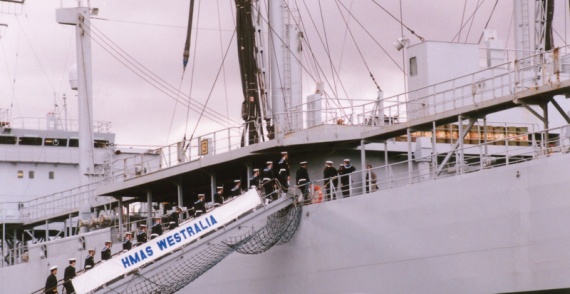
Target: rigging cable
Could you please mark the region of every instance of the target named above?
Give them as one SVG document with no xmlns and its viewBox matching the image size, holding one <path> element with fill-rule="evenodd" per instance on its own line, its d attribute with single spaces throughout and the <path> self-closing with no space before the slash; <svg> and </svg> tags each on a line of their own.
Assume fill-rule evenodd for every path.
<svg viewBox="0 0 570 294">
<path fill-rule="evenodd" d="M 461 22 L 460 21 L 459 35 L 458 39 L 460 40 L 461 37 L 462 27 L 463 24 L 466 11 L 466 8 L 468 0 L 465 0 L 464 3 L 462 15 Z"/>
<path fill-rule="evenodd" d="M 107 37 L 98 31 L 96 27 L 92 25 L 96 30 L 92 30 L 92 40 L 99 45 L 108 53 L 128 69 L 168 97 L 176 101 L 178 100 L 176 88 L 170 85 L 159 76 L 155 74 L 115 44 Z M 200 113 L 204 105 L 198 101 L 189 99 L 189 95 L 185 94 L 184 93 L 182 101 L 185 103 L 179 102 L 183 105 L 190 108 L 197 113 Z M 222 115 L 215 110 L 209 108 L 204 112 L 211 115 L 210 119 L 219 124 L 223 125 L 218 118 Z M 234 125 L 239 125 L 239 123 L 232 121 Z"/>
<path fill-rule="evenodd" d="M 189 96 L 191 100 L 192 95 L 193 85 L 195 74 L 195 66 L 192 66 L 191 77 L 189 92 Z M 187 109 L 186 118 L 186 120 L 183 138 L 185 142 L 188 125 L 189 117 L 189 109 Z M 197 24 L 201 23 L 199 18 L 201 3 L 200 1 L 198 8 L 198 15 Z M 197 50 L 195 48 L 195 52 L 193 58 L 193 64 L 197 64 L 196 63 Z M 196 33 L 196 37 L 195 46 L 193 47 L 197 48 L 198 44 L 197 45 L 198 39 L 198 33 Z M 192 9 L 191 7 L 190 13 L 193 13 L 193 10 L 194 0 L 191 0 Z M 191 31 L 191 24 L 187 30 Z M 223 61 L 222 63 L 222 67 L 224 65 Z M 208 102 L 203 106 L 206 107 L 207 103 Z M 203 109 L 202 112 L 203 114 Z"/>
<path fill-rule="evenodd" d="M 403 26 L 412 34 L 422 41 L 425 41 L 425 39 L 417 34 L 416 34 L 414 30 L 411 29 L 407 26 L 401 21 L 399 20 L 393 15 L 389 12 L 383 7 L 374 0 L 371 1 L 383 10 L 389 15 Z"/>
<path fill-rule="evenodd" d="M 467 32 L 467 35 L 465 39 L 465 43 L 467 43 L 468 38 L 475 19 L 475 17 L 474 16 L 471 20 L 469 28 Z M 482 1 L 480 6 L 479 4 L 480 0 L 478 0 L 475 11 L 474 11 L 473 15 L 475 15 L 480 7 L 485 1 L 485 0 Z"/>
<path fill-rule="evenodd" d="M 484 30 L 486 30 L 489 24 L 492 17 L 497 6 L 499 1 L 497 0 L 496 1 L 492 11 L 491 12 L 491 13 L 485 25 Z M 481 41 L 483 37 L 483 32 L 482 32 L 478 42 L 478 44 L 482 42 Z"/>
<path fill-rule="evenodd" d="M 325 51 L 327 54 L 329 62 L 329 64 L 331 68 L 332 80 L 335 94 L 336 93 L 338 93 L 337 86 L 337 77 L 340 81 L 340 77 L 338 72 L 335 78 L 335 74 L 336 72 L 331 56 L 331 52 L 327 34 L 327 30 L 324 28 L 326 27 L 324 21 L 323 8 L 322 10 L 321 0 L 318 0 L 321 24 L 323 29 L 324 41 Z M 347 30 L 348 28 L 348 23 L 347 25 Z"/>
<path fill-rule="evenodd" d="M 456 34 L 451 40 L 451 42 L 454 42 L 457 37 L 458 39 L 458 36 L 463 28 L 467 25 L 467 21 L 468 22 L 473 18 L 475 13 L 483 3 L 478 4 L 478 5 L 473 13 L 472 12 L 469 18 L 468 18 L 464 24 L 463 23 L 460 29 L 460 32 L 456 33 Z M 460 42 L 459 38 L 457 42 Z"/>
<path fill-rule="evenodd" d="M 229 42 L 228 46 L 225 53 L 221 64 L 219 69 L 218 70 L 216 77 L 213 83 L 206 101 L 204 106 L 192 133 L 189 140 L 190 142 L 193 138 L 200 121 L 203 116 L 204 111 L 211 97 L 216 83 L 224 65 L 231 45 L 234 42 Z M 233 40 L 236 33 L 235 30 L 232 35 L 231 40 Z M 189 146 L 188 144 L 187 149 Z"/>
<path fill-rule="evenodd" d="M 356 48 L 368 72 L 378 91 L 382 91 L 380 87 L 377 83 L 372 72 L 365 59 L 363 55 L 349 26 L 347 21 L 341 11 L 342 18 L 344 22 Z M 338 6 L 339 0 L 335 1 L 340 12 L 340 7 Z"/>
</svg>

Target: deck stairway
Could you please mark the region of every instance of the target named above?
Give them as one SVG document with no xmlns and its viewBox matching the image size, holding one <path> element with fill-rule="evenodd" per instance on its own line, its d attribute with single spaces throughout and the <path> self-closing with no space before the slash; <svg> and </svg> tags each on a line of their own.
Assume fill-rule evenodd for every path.
<svg viewBox="0 0 570 294">
<path fill-rule="evenodd" d="M 280 198 L 265 206 L 256 190 L 252 189 L 245 194 L 201 216 L 181 223 L 179 227 L 171 230 L 156 238 L 113 257 L 112 259 L 99 264 L 89 271 L 81 273 L 72 281 L 77 293 L 106 293 L 110 292 L 125 293 L 173 293 L 187 285 L 235 251 L 247 254 L 257 254 L 265 251 L 276 245 L 288 242 L 295 233 L 301 218 L 301 206 L 295 205 L 295 197 L 291 196 Z"/>
</svg>

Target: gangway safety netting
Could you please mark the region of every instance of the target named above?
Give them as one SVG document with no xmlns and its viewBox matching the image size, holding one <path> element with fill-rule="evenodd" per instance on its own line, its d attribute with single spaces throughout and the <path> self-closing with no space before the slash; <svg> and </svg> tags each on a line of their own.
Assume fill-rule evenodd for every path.
<svg viewBox="0 0 570 294">
<path fill-rule="evenodd" d="M 121 293 L 153 293 L 157 294 L 174 293 L 186 286 L 217 264 L 234 251 L 244 254 L 257 254 L 265 252 L 274 246 L 284 244 L 290 241 L 294 235 L 300 223 L 302 212 L 302 206 L 290 205 L 269 216 L 265 226 L 258 228 L 251 228 L 243 235 L 229 238 L 217 244 L 209 244 L 207 249 L 201 251 L 189 258 L 186 256 L 182 256 L 177 260 L 173 262 L 169 268 L 162 270 L 158 273 L 154 273 L 150 276 L 139 275 L 130 282 L 128 288 Z"/>
</svg>

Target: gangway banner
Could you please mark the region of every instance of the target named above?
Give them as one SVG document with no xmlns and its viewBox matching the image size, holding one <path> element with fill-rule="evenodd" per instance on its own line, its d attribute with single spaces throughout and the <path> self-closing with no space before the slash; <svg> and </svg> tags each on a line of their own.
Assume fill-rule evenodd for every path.
<svg viewBox="0 0 570 294">
<path fill-rule="evenodd" d="M 108 282 L 132 271 L 143 265 L 158 259 L 175 250 L 195 240 L 201 236 L 216 229 L 221 226 L 230 222 L 246 212 L 260 205 L 262 202 L 260 197 L 255 189 L 251 189 L 246 193 L 234 199 L 230 202 L 216 208 L 208 213 L 167 232 L 160 236 L 143 244 L 133 248 L 97 265 L 92 269 L 78 276 L 72 280 L 76 293 L 80 294 L 87 293 L 96 289 Z"/>
</svg>

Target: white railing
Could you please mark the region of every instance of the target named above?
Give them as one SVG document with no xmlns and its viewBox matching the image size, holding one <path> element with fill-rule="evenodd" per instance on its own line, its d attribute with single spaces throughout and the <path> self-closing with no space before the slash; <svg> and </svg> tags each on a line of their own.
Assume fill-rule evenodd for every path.
<svg viewBox="0 0 570 294">
<path fill-rule="evenodd" d="M 470 146 L 452 151 L 456 155 L 442 167 L 432 164 L 434 157 L 443 158 L 448 152 L 435 154 L 425 158 L 429 163 L 423 166 L 416 163 L 423 158 L 414 158 L 411 165 L 413 169 L 409 169 L 410 164 L 408 160 L 375 167 L 369 170 L 358 170 L 348 175 L 337 177 L 338 184 L 330 189 L 336 199 L 343 198 L 342 187 L 340 177 L 350 177 L 350 185 L 346 188 L 349 196 L 355 196 L 370 193 L 369 187 L 373 187 L 372 191 L 388 189 L 465 174 L 498 167 L 511 165 L 557 155 L 568 155 L 570 151 L 570 138 L 566 136 L 547 139 L 547 134 L 562 134 L 569 126 L 514 136 L 506 136 L 500 140 L 490 141 L 483 144 Z M 320 197 L 315 191 L 315 187 L 319 185 L 322 195 L 322 201 L 331 201 L 331 197 L 326 197 L 327 186 L 330 181 L 329 179 L 320 179 L 312 182 L 311 192 L 313 203 Z M 455 158 L 460 158 L 459 153 L 466 154 L 462 163 Z M 376 173 L 376 183 L 372 183 L 372 172 Z M 484 149 L 493 150 L 493 153 L 485 153 Z"/>
</svg>

